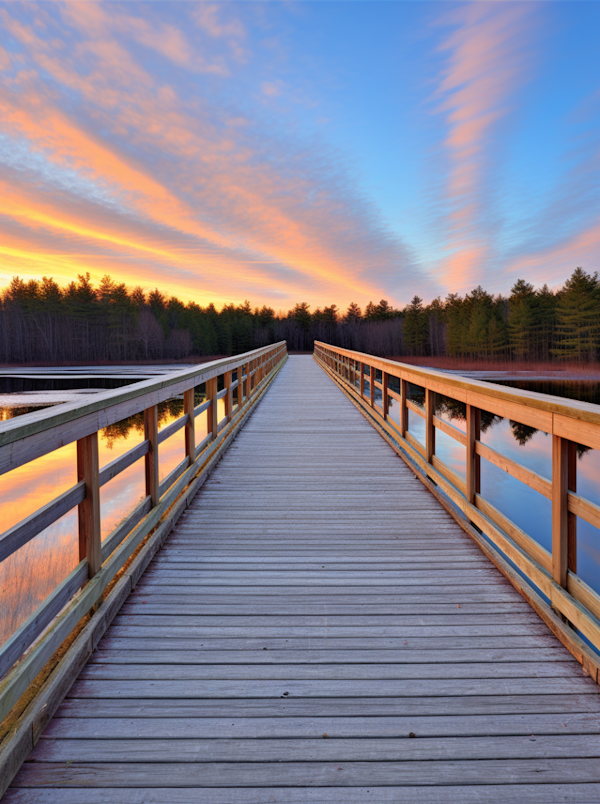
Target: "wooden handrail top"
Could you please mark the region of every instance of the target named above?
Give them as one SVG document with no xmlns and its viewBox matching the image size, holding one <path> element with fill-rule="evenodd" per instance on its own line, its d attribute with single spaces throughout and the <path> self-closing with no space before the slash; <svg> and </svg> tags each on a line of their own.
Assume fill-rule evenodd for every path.
<svg viewBox="0 0 600 804">
<path fill-rule="evenodd" d="M 476 380 L 450 374 L 434 369 L 426 369 L 384 358 L 377 357 L 364 353 L 330 345 L 326 343 L 316 341 L 314 346 L 372 366 L 391 375 L 466 403 L 471 403 L 485 409 L 481 397 L 510 402 L 550 413 L 556 413 L 572 419 L 589 422 L 600 426 L 600 414 L 598 405 L 531 391 L 525 391 L 480 380 Z M 468 398 L 470 394 L 477 394 L 477 401 Z M 442 386 L 447 386 L 447 394 L 443 390 Z"/>
<path fill-rule="evenodd" d="M 120 389 L 115 389 L 95 394 L 93 398 L 82 402 L 66 403 L 27 414 L 0 423 L 0 475 L 33 459 L 81 438 L 166 400 L 191 388 L 249 363 L 269 352 L 285 349 L 285 340 L 246 353 L 210 362 L 194 368 L 183 369 L 160 377 L 133 383 Z"/>
</svg>

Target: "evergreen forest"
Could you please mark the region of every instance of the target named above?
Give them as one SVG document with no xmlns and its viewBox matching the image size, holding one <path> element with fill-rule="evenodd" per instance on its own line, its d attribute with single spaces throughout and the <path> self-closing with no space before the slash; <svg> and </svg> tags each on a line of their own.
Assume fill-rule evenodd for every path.
<svg viewBox="0 0 600 804">
<path fill-rule="evenodd" d="M 507 296 L 489 294 L 480 286 L 465 295 L 449 294 L 446 299 L 437 298 L 427 305 L 416 295 L 404 309 L 395 309 L 385 300 L 369 302 L 363 310 L 355 303 L 340 311 L 335 304 L 311 311 L 309 304 L 300 301 L 289 312 L 276 314 L 272 307 L 228 304 L 217 310 L 213 304 L 203 307 L 193 302 L 186 303 L 157 289 L 147 293 L 140 287 L 130 288 L 106 275 L 96 287 L 86 274 L 62 288 L 53 278 L 25 281 L 15 276 L 1 295 L 0 320 L 0 363 L 96 363 L 126 361 L 186 360 L 196 357 L 235 354 L 286 339 L 289 351 L 311 351 L 315 340 L 382 356 L 451 357 L 473 360 L 596 362 L 600 355 L 600 283 L 597 276 L 577 267 L 561 289 L 553 293 L 545 284 L 541 289 L 519 278 Z"/>
</svg>

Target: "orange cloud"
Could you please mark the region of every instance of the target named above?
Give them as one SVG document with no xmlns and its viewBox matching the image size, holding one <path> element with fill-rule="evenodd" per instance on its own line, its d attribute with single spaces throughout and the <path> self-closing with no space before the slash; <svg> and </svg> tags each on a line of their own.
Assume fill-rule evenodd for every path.
<svg viewBox="0 0 600 804">
<path fill-rule="evenodd" d="M 91 273 L 111 259 L 130 276 L 146 258 L 153 283 L 161 283 L 161 272 L 184 288 L 183 296 L 198 298 L 198 292 L 189 289 L 191 278 L 211 295 L 220 284 L 222 297 L 238 300 L 250 295 L 258 300 L 308 298 L 319 302 L 389 297 L 378 279 L 402 272 L 407 256 L 401 244 L 373 222 L 373 215 L 337 174 L 312 165 L 300 149 L 289 154 L 289 143 L 266 138 L 249 117 L 241 117 L 196 93 L 184 103 L 175 87 L 150 75 L 130 46 L 131 41 L 156 49 L 179 66 L 194 67 L 197 52 L 182 31 L 149 15 L 147 19 L 94 3 L 67 3 L 59 13 L 79 34 L 69 45 L 51 36 L 49 20 L 46 39 L 21 23 L 11 22 L 13 32 L 25 49 L 28 67 L 0 89 L 0 130 L 42 155 L 55 170 L 69 172 L 90 185 L 90 204 L 82 206 L 78 195 L 65 190 L 50 203 L 40 193 L 6 194 L 3 212 L 21 227 L 30 227 L 41 244 L 41 230 L 48 232 L 50 254 L 66 253 L 60 264 L 67 267 L 76 242 L 78 263 L 88 260 Z M 211 39 L 242 42 L 246 36 L 242 25 L 230 17 L 223 24 L 217 6 L 194 6 L 195 22 Z M 35 263 L 41 256 L 26 240 L 12 244 L 17 259 Z"/>
</svg>

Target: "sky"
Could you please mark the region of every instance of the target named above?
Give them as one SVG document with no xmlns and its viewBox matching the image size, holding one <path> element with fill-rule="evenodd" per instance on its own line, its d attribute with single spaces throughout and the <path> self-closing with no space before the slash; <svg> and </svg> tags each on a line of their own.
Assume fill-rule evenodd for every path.
<svg viewBox="0 0 600 804">
<path fill-rule="evenodd" d="M 203 305 L 244 302 L 286 310 L 301 300 L 315 306 L 386 300 L 401 307 L 417 294 L 426 300 L 469 291 L 481 283 L 489 292 L 508 294 L 517 278 L 558 288 L 578 265 L 590 273 L 600 269 L 600 2 L 352 2 L 79 2 L 0 2 L 0 287 L 17 274 L 24 279 L 52 276 L 63 285 L 88 271 L 96 282 L 106 273 L 129 285 L 160 290 Z"/>
</svg>

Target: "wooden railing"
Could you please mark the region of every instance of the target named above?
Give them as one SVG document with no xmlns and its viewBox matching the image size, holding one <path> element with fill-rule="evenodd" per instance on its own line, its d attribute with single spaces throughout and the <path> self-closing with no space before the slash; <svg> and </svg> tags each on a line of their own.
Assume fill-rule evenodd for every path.
<svg viewBox="0 0 600 804">
<path fill-rule="evenodd" d="M 1 721 L 55 652 L 87 613 L 97 607 L 106 588 L 183 492 L 216 455 L 288 356 L 285 341 L 250 352 L 130 385 L 118 390 L 99 393 L 86 403 L 64 404 L 0 423 L 0 475 L 75 441 L 77 445 L 77 484 L 0 535 L 0 562 L 8 557 L 77 505 L 78 511 L 79 564 L 0 648 L 0 709 Z M 101 539 L 100 488 L 143 457 L 145 474 L 145 497 L 105 539 Z M 99 468 L 98 431 L 142 411 L 144 418 L 144 440 L 108 465 Z M 184 427 L 185 454 L 178 466 L 159 483 L 160 444 Z M 183 415 L 158 432 L 158 404 L 183 394 Z M 207 436 L 196 446 L 195 417 L 207 411 Z M 194 387 L 205 383 L 206 401 L 194 407 Z M 225 417 L 218 421 L 218 402 L 224 400 Z M 217 390 L 220 376 L 224 388 Z"/>
<path fill-rule="evenodd" d="M 577 575 L 577 516 L 600 529 L 600 507 L 576 493 L 577 485 L 576 466 L 577 444 L 600 450 L 600 414 L 597 406 L 450 375 L 316 342 L 313 354 L 317 361 L 410 459 L 417 468 L 438 486 L 450 500 L 548 600 L 552 608 L 600 651 L 600 596 Z M 481 492 L 481 459 L 490 462 L 552 502 L 552 546 L 551 553 L 485 499 Z M 552 435 L 552 456 L 551 479 L 547 479 L 482 443 L 479 434 L 482 410 Z M 465 481 L 436 455 L 435 443 L 438 429 L 465 447 Z M 436 393 L 465 405 L 466 433 L 434 414 Z M 409 431 L 408 411 L 422 418 L 425 424 L 425 444 L 420 443 Z M 424 390 L 424 407 L 408 398 L 408 383 Z M 399 405 L 398 422 L 389 415 L 391 399 Z"/>
</svg>

